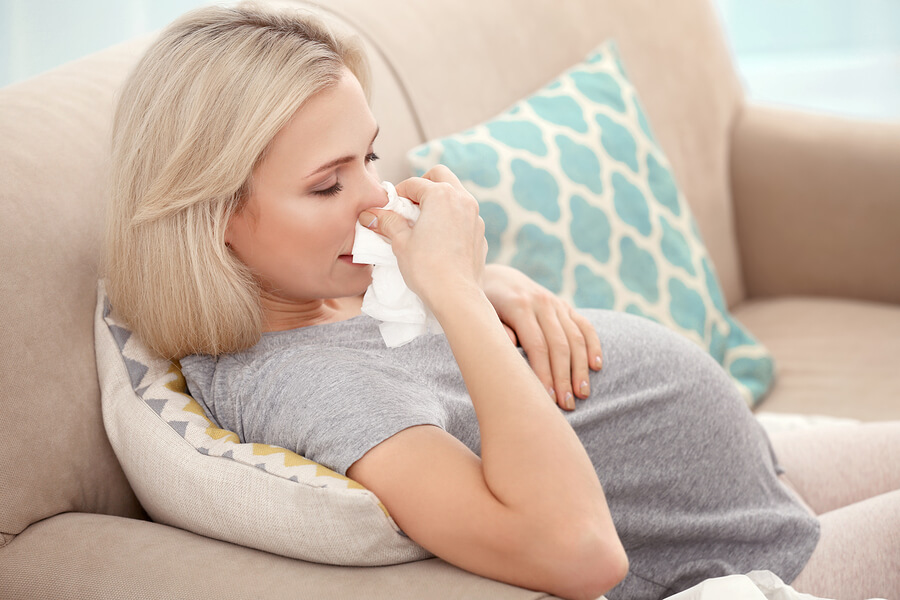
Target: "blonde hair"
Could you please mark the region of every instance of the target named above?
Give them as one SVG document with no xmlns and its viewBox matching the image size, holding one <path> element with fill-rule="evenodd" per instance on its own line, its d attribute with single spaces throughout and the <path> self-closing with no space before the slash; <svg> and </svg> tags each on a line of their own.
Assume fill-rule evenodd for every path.
<svg viewBox="0 0 900 600">
<path fill-rule="evenodd" d="M 167 27 L 137 65 L 122 90 L 114 120 L 106 256 L 107 289 L 113 308 L 150 348 L 168 359 L 198 353 L 216 355 L 248 348 L 260 339 L 262 323 L 258 284 L 248 269 L 225 247 L 225 230 L 230 217 L 241 209 L 250 189 L 252 172 L 276 134 L 311 96 L 336 83 L 347 66 L 369 95 L 368 65 L 357 39 L 338 36 L 313 15 L 242 5 L 230 8 L 212 6 L 191 11 Z"/>
</svg>

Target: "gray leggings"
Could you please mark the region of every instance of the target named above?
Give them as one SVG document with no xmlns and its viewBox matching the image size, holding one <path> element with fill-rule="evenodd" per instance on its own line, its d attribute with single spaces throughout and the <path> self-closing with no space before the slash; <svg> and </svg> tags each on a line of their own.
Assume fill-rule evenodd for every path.
<svg viewBox="0 0 900 600">
<path fill-rule="evenodd" d="M 771 434 L 771 440 L 781 464 L 786 470 L 786 483 L 793 488 L 821 521 L 821 538 L 806 567 L 791 584 L 798 591 L 839 600 L 848 600 L 879 597 L 894 600 L 900 599 L 900 459 L 900 421 L 852 425 L 830 425 Z"/>
</svg>

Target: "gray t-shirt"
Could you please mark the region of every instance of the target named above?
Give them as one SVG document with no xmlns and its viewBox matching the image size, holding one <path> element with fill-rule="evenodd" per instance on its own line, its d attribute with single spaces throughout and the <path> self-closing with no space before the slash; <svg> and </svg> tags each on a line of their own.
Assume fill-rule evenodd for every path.
<svg viewBox="0 0 900 600">
<path fill-rule="evenodd" d="M 630 572 L 623 582 L 607 595 L 612 600 L 660 599 L 712 577 L 767 568 L 789 583 L 799 574 L 818 542 L 819 521 L 805 510 L 776 477 L 780 472 L 767 437 L 720 365 L 695 344 L 648 320 L 612 311 L 584 311 L 598 331 L 603 349 L 604 369 L 591 373 L 591 396 L 566 416 L 591 457 L 605 491 L 612 517 L 630 559 Z M 428 424 L 441 427 L 478 454 L 480 447 L 478 423 L 461 375 L 444 335 L 426 335 L 398 348 L 385 348 L 375 320 L 361 316 L 341 322 L 267 334 L 248 351 L 216 357 L 193 355 L 180 361 L 191 392 L 219 425 L 237 433 L 241 440 L 282 446 L 342 473 L 379 442 L 410 426 Z"/>
</svg>

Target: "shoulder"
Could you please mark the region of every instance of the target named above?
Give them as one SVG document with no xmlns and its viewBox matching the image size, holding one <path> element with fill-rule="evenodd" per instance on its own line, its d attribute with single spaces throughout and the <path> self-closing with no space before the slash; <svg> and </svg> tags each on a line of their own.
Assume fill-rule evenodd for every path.
<svg viewBox="0 0 900 600">
<path fill-rule="evenodd" d="M 427 392 L 427 383 L 415 363 L 404 359 L 406 353 L 395 353 L 385 347 L 375 326 L 376 340 L 371 342 L 365 334 L 352 338 L 347 335 L 346 328 L 334 328 L 337 335 L 327 336 L 324 327 L 315 332 L 299 330 L 264 336 L 256 346 L 248 351 L 218 358 L 215 378 L 219 381 L 226 379 L 240 386 L 241 395 L 247 397 L 288 400 L 295 404 L 302 397 L 313 397 L 317 402 L 327 397 L 342 402 L 349 398 L 364 397 L 373 402 L 401 396 L 407 398 Z"/>
<path fill-rule="evenodd" d="M 232 401 L 250 404 L 265 402 L 289 403 L 318 402 L 329 399 L 342 403 L 350 399 L 366 398 L 366 402 L 378 405 L 434 396 L 435 391 L 433 383 L 434 363 L 455 364 L 448 348 L 445 352 L 424 340 L 413 348 L 392 349 L 385 347 L 376 323 L 370 319 L 355 319 L 343 323 L 265 334 L 255 346 L 244 351 L 215 357 L 193 356 L 185 361 L 185 375 L 193 379 L 213 397 L 228 396 Z"/>
</svg>

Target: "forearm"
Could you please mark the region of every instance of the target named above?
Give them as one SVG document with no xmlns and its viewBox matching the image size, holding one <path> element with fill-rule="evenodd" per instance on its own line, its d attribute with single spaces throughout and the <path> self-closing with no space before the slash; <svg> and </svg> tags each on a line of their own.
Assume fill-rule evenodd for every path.
<svg viewBox="0 0 900 600">
<path fill-rule="evenodd" d="M 461 287 L 450 293 L 442 293 L 432 304 L 432 309 L 443 327 L 471 396 L 481 432 L 483 470 L 486 483 L 499 502 L 512 509 L 546 514 L 560 511 L 560 504 L 565 499 L 566 511 L 576 515 L 578 511 L 608 515 L 605 499 L 591 461 L 579 440 L 527 363 L 511 343 L 487 298 L 476 288 Z"/>
<path fill-rule="evenodd" d="M 422 177 L 398 183 L 397 193 L 419 204 L 422 212 L 414 227 L 392 212 L 379 211 L 376 223 L 373 213 L 363 212 L 359 222 L 390 239 L 406 283 L 429 307 L 441 323 L 470 394 L 481 433 L 481 459 L 441 429 L 413 426 L 382 442 L 354 464 L 352 475 L 379 494 L 408 535 L 451 563 L 497 579 L 570 598 L 596 598 L 620 581 L 627 570 L 627 560 L 613 525 L 600 483 L 583 446 L 527 363 L 518 352 L 478 282 L 484 269 L 485 239 L 477 204 L 447 168 L 437 166 Z"/>
</svg>

